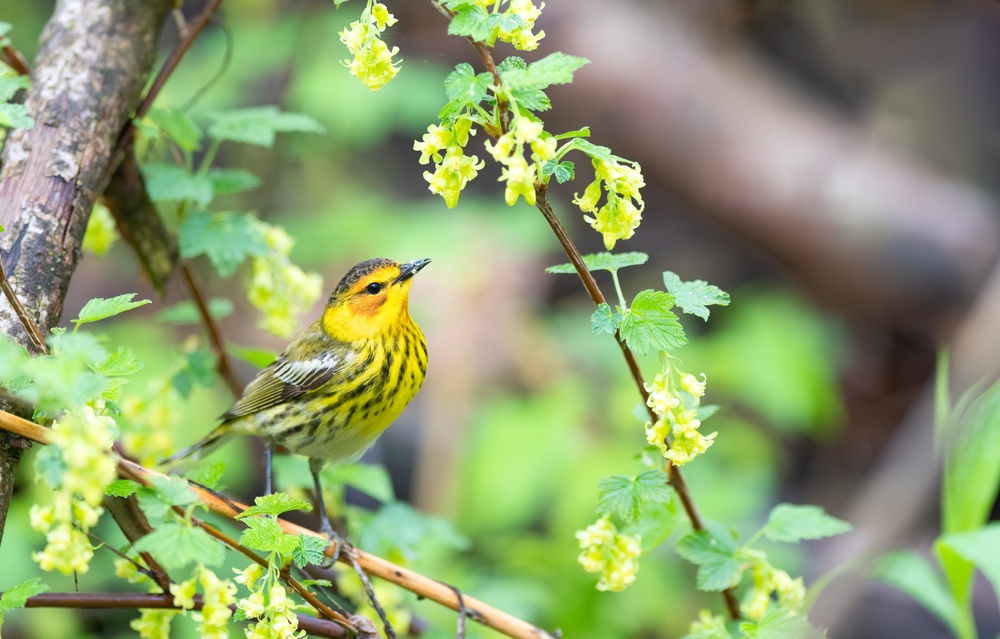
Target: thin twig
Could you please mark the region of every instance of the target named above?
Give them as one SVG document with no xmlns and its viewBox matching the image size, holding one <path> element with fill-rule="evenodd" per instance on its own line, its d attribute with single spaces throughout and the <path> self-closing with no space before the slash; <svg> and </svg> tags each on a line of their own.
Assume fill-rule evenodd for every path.
<svg viewBox="0 0 1000 639">
<path fill-rule="evenodd" d="M 45 593 L 28 598 L 25 603 L 25 608 L 49 608 L 106 609 L 181 609 L 174 602 L 174 596 L 170 594 L 114 593 Z M 332 622 L 307 615 L 297 614 L 299 630 L 304 630 L 311 635 L 339 639 L 345 636 L 344 629 Z M 194 610 L 200 610 L 204 607 L 201 595 L 194 595 Z M 230 610 L 236 611 L 236 605 L 229 605 Z"/>
<path fill-rule="evenodd" d="M 155 582 L 157 581 L 156 576 L 148 569 L 140 564 L 132 558 L 127 555 L 100 538 L 90 531 L 86 531 L 86 534 L 95 540 L 102 546 L 106 548 L 121 558 L 126 560 L 134 565 L 137 571 L 143 574 Z"/>
<path fill-rule="evenodd" d="M 395 631 L 388 620 L 387 616 L 382 607 L 375 594 L 371 583 L 367 576 L 358 563 L 356 558 L 352 555 L 350 558 L 352 564 L 364 587 L 370 603 L 380 617 L 387 639 L 395 639 L 396 635 Z"/>
<path fill-rule="evenodd" d="M 218 360 L 217 368 L 220 375 L 226 383 L 234 397 L 239 398 L 242 394 L 244 388 L 233 370 L 225 347 L 221 329 L 215 320 L 211 315 L 196 275 L 186 261 L 181 261 L 181 269 L 191 295 L 194 300 L 209 337 L 212 347 Z"/>
<path fill-rule="evenodd" d="M 457 639 L 465 639 L 466 627 L 466 612 L 463 595 L 457 587 L 445 583 L 444 585 L 450 588 L 455 594 L 459 603 L 459 607 L 457 625 Z"/>
<path fill-rule="evenodd" d="M 32 343 L 38 351 L 47 355 L 51 355 L 51 351 L 45 342 L 38 328 L 27 312 L 11 286 L 6 274 L 2 261 L 0 259 L 0 287 L 14 310 L 15 313 L 28 334 Z"/>
<path fill-rule="evenodd" d="M 30 75 L 30 68 L 22 54 L 10 45 L 5 45 L 2 50 L 8 64 L 20 75 Z"/>
<path fill-rule="evenodd" d="M 412 592 L 422 598 L 434 601 L 455 611 L 459 610 L 458 598 L 448 587 L 441 583 L 386 560 L 357 549 L 344 549 L 339 561 L 350 565 L 349 552 L 366 573 L 380 578 Z M 553 635 L 529 623 L 494 608 L 471 597 L 463 596 L 467 617 L 515 639 L 554 639 Z M 42 444 L 49 444 L 48 429 L 0 410 L 0 428 Z M 213 512 L 231 518 L 248 508 L 245 504 L 221 499 L 209 492 L 196 487 L 194 491 L 202 502 Z M 161 477 L 165 476 L 127 460 L 118 460 L 118 474 L 127 479 Z M 284 533 L 294 535 L 301 534 L 326 539 L 325 535 L 279 518 L 277 522 Z M 336 544 L 330 544 L 323 553 L 330 558 L 336 551 Z"/>
<path fill-rule="evenodd" d="M 543 184 L 536 184 L 536 206 L 549 224 L 570 260 L 573 264 L 587 291 L 596 305 L 606 304 L 605 298 L 593 276 L 587 268 L 580 253 L 553 210 L 546 196 L 547 187 Z M 668 480 L 677 493 L 694 529 L 699 531 L 705 528 L 704 523 L 697 509 L 680 469 L 675 464 L 668 467 Z M 627 362 L 633 379 L 643 399 L 647 400 L 649 395 L 645 388 L 642 374 L 634 355 L 617 331 L 615 337 Z M 741 618 L 738 601 L 730 588 L 722 592 L 731 618 L 735 620 Z M 647 404 L 647 410 L 653 423 L 659 419 Z"/>
</svg>

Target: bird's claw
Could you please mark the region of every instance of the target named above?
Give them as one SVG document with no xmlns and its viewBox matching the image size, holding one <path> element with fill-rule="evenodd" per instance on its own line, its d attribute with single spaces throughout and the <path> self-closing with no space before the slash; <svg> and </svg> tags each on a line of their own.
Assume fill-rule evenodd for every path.
<svg viewBox="0 0 1000 639">
<path fill-rule="evenodd" d="M 325 524 L 321 528 L 320 532 L 326 537 L 328 544 L 336 543 L 336 549 L 331 557 L 328 558 L 319 566 L 324 569 L 330 569 L 338 561 L 346 541 L 334 531 L 327 521 Z"/>
</svg>

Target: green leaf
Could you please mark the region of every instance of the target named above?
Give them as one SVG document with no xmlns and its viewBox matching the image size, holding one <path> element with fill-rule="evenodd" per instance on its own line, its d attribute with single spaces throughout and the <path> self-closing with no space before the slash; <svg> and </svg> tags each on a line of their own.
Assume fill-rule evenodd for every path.
<svg viewBox="0 0 1000 639">
<path fill-rule="evenodd" d="M 357 463 L 357 464 L 330 466 L 323 470 L 321 475 L 323 480 L 334 484 L 349 485 L 384 503 L 390 503 L 396 500 L 391 478 L 383 465 Z"/>
<path fill-rule="evenodd" d="M 612 154 L 610 148 L 594 144 L 586 140 L 578 138 L 574 138 L 565 146 L 569 150 L 576 149 L 586 154 L 594 159 L 612 163 L 620 158 Z"/>
<path fill-rule="evenodd" d="M 604 270 L 615 272 L 620 269 L 625 267 L 644 264 L 648 259 L 649 255 L 639 252 L 633 252 L 614 254 L 607 252 L 603 252 L 582 256 L 585 265 L 589 271 Z M 573 274 L 577 272 L 572 262 L 549 267 L 545 269 L 545 273 L 562 274 Z"/>
<path fill-rule="evenodd" d="M 140 507 L 149 518 L 161 521 L 174 506 L 182 507 L 201 502 L 184 479 L 176 477 L 152 476 L 150 480 L 152 486 L 139 488 L 136 493 Z"/>
<path fill-rule="evenodd" d="M 221 489 L 219 482 L 224 472 L 228 462 L 223 460 L 213 464 L 192 470 L 185 474 L 184 478 L 189 481 L 198 483 L 211 489 Z"/>
<path fill-rule="evenodd" d="M 674 499 L 666 503 L 652 503 L 643 508 L 639 518 L 635 523 L 624 526 L 621 531 L 624 535 L 639 536 L 641 549 L 643 553 L 647 552 L 658 546 L 671 534 L 678 524 L 680 519 Z"/>
<path fill-rule="evenodd" d="M 955 431 L 948 434 L 950 438 L 946 445 L 945 468 L 942 495 L 942 525 L 944 533 L 957 533 L 977 528 L 986 522 L 1000 486 L 1000 381 L 976 398 L 959 416 Z"/>
<path fill-rule="evenodd" d="M 175 324 L 196 324 L 201 321 L 201 317 L 194 302 L 185 300 L 156 313 L 157 320 Z M 233 302 L 225 298 L 212 298 L 208 303 L 209 315 L 215 319 L 222 319 L 232 314 L 234 310 Z"/>
<path fill-rule="evenodd" d="M 249 527 L 241 534 L 240 543 L 245 546 L 265 552 L 270 552 L 274 551 L 284 555 L 292 553 L 300 544 L 300 537 L 283 533 L 277 521 L 273 517 L 263 516 L 261 517 L 252 517 L 241 520 Z"/>
<path fill-rule="evenodd" d="M 501 79 L 513 88 L 522 87 L 533 87 L 542 89 L 554 84 L 563 84 L 572 82 L 574 72 L 581 67 L 589 62 L 589 60 L 556 52 L 536 62 L 530 64 L 524 69 L 511 69 L 501 73 Z"/>
<path fill-rule="evenodd" d="M 999 602 L 1000 600 L 1000 522 L 994 522 L 973 531 L 949 534 L 939 538 L 939 543 L 949 548 L 961 557 L 970 562 L 985 575 L 992 585 Z"/>
<path fill-rule="evenodd" d="M 719 624 L 706 625 L 699 623 L 699 627 L 695 628 L 693 625 L 688 634 L 681 639 L 733 639 L 733 635 L 729 631 L 724 621 Z M 746 636 L 739 632 L 739 638 Z"/>
<path fill-rule="evenodd" d="M 208 131 L 211 137 L 218 140 L 227 140 L 267 147 L 273 146 L 276 132 L 294 132 L 325 133 L 325 128 L 310 116 L 290 112 L 282 113 L 276 105 L 263 106 L 215 113 L 211 115 L 213 122 Z"/>
<path fill-rule="evenodd" d="M 559 135 L 553 136 L 557 140 L 579 137 L 590 137 L 590 131 L 589 127 L 584 127 L 584 128 L 568 132 Z"/>
<path fill-rule="evenodd" d="M 286 493 L 280 492 L 276 492 L 268 495 L 255 497 L 255 506 L 249 508 L 236 516 L 236 520 L 253 515 L 262 514 L 279 515 L 285 512 L 296 510 L 304 510 L 308 511 L 312 510 L 312 505 L 307 502 L 289 497 Z"/>
<path fill-rule="evenodd" d="M 0 611 L 23 608 L 28 598 L 50 590 L 49 586 L 41 582 L 40 578 L 35 577 L 15 585 L 5 590 L 0 598 Z"/>
<path fill-rule="evenodd" d="M 276 360 L 278 353 L 270 350 L 249 348 L 229 343 L 226 348 L 230 354 L 251 364 L 261 369 L 265 368 Z"/>
<path fill-rule="evenodd" d="M 519 87 L 511 90 L 511 95 L 522 109 L 528 109 L 534 111 L 544 111 L 551 108 L 551 102 L 547 95 L 540 89 L 536 87 Z"/>
<path fill-rule="evenodd" d="M 592 315 L 591 320 L 592 329 L 593 333 L 598 334 L 602 332 L 613 333 L 618 330 L 623 318 L 622 314 L 616 311 L 612 313 L 610 306 L 605 303 L 600 304 Z"/>
<path fill-rule="evenodd" d="M 80 312 L 78 319 L 71 320 L 78 326 L 85 323 L 102 320 L 150 303 L 150 300 L 143 300 L 136 302 L 130 301 L 135 297 L 136 293 L 130 293 L 109 299 L 95 298 L 87 302 Z"/>
<path fill-rule="evenodd" d="M 121 377 L 113 377 L 106 380 L 107 384 L 99 396 L 107 402 L 114 403 L 120 402 L 124 393 L 124 386 L 128 384 L 131 380 Z"/>
<path fill-rule="evenodd" d="M 382 506 L 366 524 L 357 538 L 358 547 L 382 557 L 396 549 L 408 562 L 416 559 L 423 544 L 432 541 L 457 550 L 467 549 L 470 544 L 469 540 L 455 530 L 451 523 L 444 519 L 420 513 L 404 502 L 396 502 Z"/>
<path fill-rule="evenodd" d="M 163 109 L 154 107 L 148 111 L 148 117 L 164 131 L 183 149 L 187 151 L 197 151 L 200 146 L 200 141 L 203 135 L 201 128 L 197 125 L 192 117 L 183 111 L 172 109 Z"/>
<path fill-rule="evenodd" d="M 13 98 L 17 91 L 30 88 L 30 79 L 26 76 L 0 76 L 0 102 L 6 102 Z"/>
<path fill-rule="evenodd" d="M 135 355 L 131 348 L 126 346 L 119 346 L 117 350 L 109 355 L 104 361 L 97 363 L 92 363 L 88 362 L 92 369 L 106 376 L 131 375 L 139 371 L 144 367 L 144 363 L 135 361 Z"/>
<path fill-rule="evenodd" d="M 772 541 L 792 543 L 796 543 L 804 539 L 818 539 L 838 535 L 850 531 L 852 527 L 849 523 L 825 514 L 820 506 L 804 505 L 779 504 L 772 509 L 768 522 L 764 530 L 765 536 Z"/>
<path fill-rule="evenodd" d="M 20 104 L 0 103 L 0 126 L 15 129 L 33 129 L 35 124 L 33 119 L 30 116 L 30 111 L 28 107 Z"/>
<path fill-rule="evenodd" d="M 667 291 L 674 296 L 676 304 L 682 308 L 686 313 L 694 314 L 707 321 L 709 314 L 708 305 L 715 304 L 725 306 L 729 305 L 730 301 L 729 295 L 720 289 L 701 280 L 697 280 L 690 282 L 682 282 L 679 276 L 668 270 L 662 274 Z"/>
<path fill-rule="evenodd" d="M 295 563 L 300 567 L 304 567 L 309 564 L 317 565 L 322 564 L 325 558 L 324 551 L 329 545 L 324 539 L 310 535 L 305 535 L 300 533 L 298 536 L 300 540 L 300 544 L 292 551 L 292 557 Z"/>
<path fill-rule="evenodd" d="M 453 100 L 446 103 L 437 116 L 443 127 L 449 128 L 457 122 L 458 116 L 465 110 L 467 102 L 461 100 Z"/>
<path fill-rule="evenodd" d="M 874 577 L 895 587 L 909 595 L 940 620 L 958 637 L 959 633 L 959 610 L 957 605 L 939 575 L 920 554 L 910 551 L 897 551 L 883 556 L 879 561 L 874 572 Z"/>
<path fill-rule="evenodd" d="M 166 523 L 135 542 L 134 547 L 136 551 L 152 553 L 160 565 L 167 570 L 182 568 L 193 561 L 207 566 L 220 566 L 225 558 L 224 546 L 199 527 L 190 527 L 175 523 Z"/>
<path fill-rule="evenodd" d="M 68 467 L 62 455 L 62 450 L 55 446 L 48 446 L 41 449 L 36 456 L 35 463 L 36 473 L 42 477 L 47 485 L 53 490 L 58 490 L 62 485 L 62 477 Z"/>
<path fill-rule="evenodd" d="M 221 277 L 229 277 L 247 256 L 265 256 L 269 250 L 262 233 L 252 223 L 250 215 L 231 212 L 210 213 L 205 211 L 190 211 L 178 231 L 181 257 L 190 258 L 203 254 L 207 255 Z"/>
<path fill-rule="evenodd" d="M 626 312 L 620 327 L 620 334 L 630 349 L 641 355 L 645 355 L 651 347 L 655 350 L 672 350 L 682 347 L 688 341 L 676 315 L 669 310 L 673 305 L 673 296 L 660 291 L 645 290 L 636 295 L 631 306 Z"/>
<path fill-rule="evenodd" d="M 216 356 L 209 351 L 201 349 L 186 353 L 186 365 L 171 377 L 171 385 L 180 393 L 182 397 L 187 398 L 193 390 L 195 384 L 207 388 L 213 387 L 218 378 Z"/>
<path fill-rule="evenodd" d="M 207 176 L 189 173 L 186 168 L 172 164 L 158 163 L 143 165 L 142 172 L 149 197 L 153 202 L 192 200 L 203 206 L 207 205 L 214 197 L 213 183 Z"/>
<path fill-rule="evenodd" d="M 106 489 L 104 494 L 117 497 L 128 497 L 134 493 L 142 487 L 139 483 L 132 480 L 124 479 L 119 479 L 112 482 Z"/>
<path fill-rule="evenodd" d="M 700 405 L 695 408 L 697 419 L 703 423 L 706 420 L 716 414 L 720 408 L 718 405 Z"/>
<path fill-rule="evenodd" d="M 599 483 L 600 496 L 597 510 L 602 516 L 619 515 L 626 523 L 634 523 L 639 519 L 644 509 L 654 504 L 668 503 L 672 495 L 667 485 L 665 472 L 657 470 L 648 470 L 635 477 L 609 476 L 602 478 Z"/>
<path fill-rule="evenodd" d="M 449 100 L 464 104 L 468 103 L 477 104 L 487 97 L 488 87 L 492 85 L 493 81 L 492 75 L 488 73 L 475 74 L 473 67 L 467 63 L 460 63 L 447 77 L 445 81 L 445 87 Z"/>
<path fill-rule="evenodd" d="M 826 632 L 812 626 L 804 616 L 796 614 L 791 614 L 788 610 L 775 607 L 758 623 L 744 622 L 740 624 L 739 629 L 749 637 L 755 639 L 821 639 L 826 637 Z"/>
<path fill-rule="evenodd" d="M 208 179 L 212 182 L 213 190 L 216 195 L 223 194 L 229 194 L 243 192 L 258 188 L 261 184 L 261 180 L 255 175 L 245 170 L 239 169 L 220 169 L 212 168 L 207 173 Z"/>
<path fill-rule="evenodd" d="M 742 576 L 742 569 L 739 561 L 735 556 L 737 545 L 735 534 L 716 522 L 707 522 L 705 530 L 692 532 L 679 540 L 675 549 L 681 557 L 698 566 L 696 585 L 699 590 L 708 591 L 721 591 L 739 584 Z"/>
<path fill-rule="evenodd" d="M 468 36 L 474 40 L 480 42 L 486 41 L 489 37 L 493 28 L 490 23 L 489 16 L 485 9 L 475 5 L 465 5 L 457 8 L 454 16 L 449 24 L 447 33 L 451 35 Z"/>
<path fill-rule="evenodd" d="M 554 175 L 558 182 L 561 183 L 574 179 L 575 175 L 575 167 L 573 163 L 568 161 L 558 163 L 553 160 L 548 160 L 542 166 L 542 173 L 543 177 L 549 175 Z"/>
<path fill-rule="evenodd" d="M 328 580 L 324 579 L 304 579 L 299 581 L 302 584 L 308 586 L 314 585 L 326 587 L 331 587 L 332 583 Z"/>
</svg>

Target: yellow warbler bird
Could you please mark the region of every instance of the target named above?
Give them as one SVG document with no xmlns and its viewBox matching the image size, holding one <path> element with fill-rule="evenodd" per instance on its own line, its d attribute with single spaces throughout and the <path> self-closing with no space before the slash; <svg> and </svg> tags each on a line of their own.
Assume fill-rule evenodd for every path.
<svg viewBox="0 0 1000 639">
<path fill-rule="evenodd" d="M 293 340 L 278 358 L 251 381 L 236 404 L 222 416 L 223 423 L 201 441 L 171 456 L 164 463 L 172 463 L 185 458 L 197 459 L 237 435 L 261 435 L 267 443 L 268 474 L 267 482 L 270 493 L 270 457 L 272 448 L 278 446 L 308 457 L 319 504 L 322 532 L 333 536 L 322 499 L 319 472 L 327 462 L 350 463 L 357 461 L 396 418 L 421 388 L 427 369 L 427 350 L 424 336 L 408 313 L 408 298 L 413 276 L 431 261 L 425 258 L 404 264 L 381 258 L 359 263 L 344 276 L 332 294 L 321 316 Z"/>
</svg>

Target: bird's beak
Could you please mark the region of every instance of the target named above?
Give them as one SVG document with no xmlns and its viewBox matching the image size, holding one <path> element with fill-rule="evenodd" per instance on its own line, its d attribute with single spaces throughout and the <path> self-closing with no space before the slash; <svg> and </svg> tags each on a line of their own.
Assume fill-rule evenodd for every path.
<svg viewBox="0 0 1000 639">
<path fill-rule="evenodd" d="M 397 284 L 405 281 L 409 279 L 418 272 L 432 260 L 429 259 L 420 259 L 401 265 L 399 276 L 394 280 L 393 284 Z"/>
</svg>

